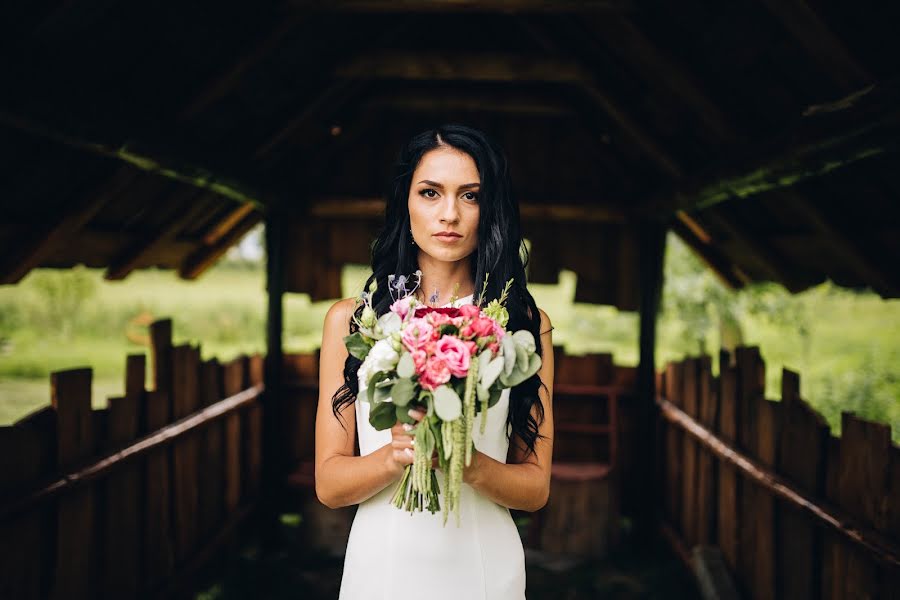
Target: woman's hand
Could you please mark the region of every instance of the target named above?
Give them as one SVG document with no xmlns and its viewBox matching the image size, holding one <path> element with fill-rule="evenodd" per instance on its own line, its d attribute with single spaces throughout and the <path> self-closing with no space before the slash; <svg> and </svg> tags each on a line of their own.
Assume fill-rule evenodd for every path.
<svg viewBox="0 0 900 600">
<path fill-rule="evenodd" d="M 416 426 L 397 421 L 391 429 L 392 438 L 389 465 L 392 471 L 399 477 L 405 468 L 414 462 L 415 454 L 414 448 L 415 438 L 411 433 Z M 420 409 L 412 409 L 407 412 L 418 423 L 426 416 L 426 412 Z M 438 468 L 438 458 L 435 450 L 432 459 L 432 468 Z"/>
</svg>

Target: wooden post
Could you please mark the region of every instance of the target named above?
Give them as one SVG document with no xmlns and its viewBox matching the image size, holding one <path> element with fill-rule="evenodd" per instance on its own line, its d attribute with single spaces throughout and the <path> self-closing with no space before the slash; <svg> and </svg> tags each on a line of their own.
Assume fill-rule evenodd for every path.
<svg viewBox="0 0 900 600">
<path fill-rule="evenodd" d="M 650 220 L 639 224 L 639 278 L 640 308 L 639 363 L 637 373 L 637 402 L 635 439 L 643 441 L 636 455 L 636 473 L 643 474 L 642 481 L 638 483 L 638 505 L 635 512 L 640 534 L 649 534 L 652 530 L 656 498 L 654 494 L 654 424 L 657 420 L 655 401 L 655 365 L 654 361 L 657 317 L 660 307 L 663 282 L 663 268 L 667 230 L 664 224 Z"/>
<path fill-rule="evenodd" d="M 283 297 L 285 285 L 284 262 L 285 245 L 284 240 L 285 216 L 283 207 L 274 202 L 267 208 L 265 220 L 266 236 L 266 268 L 268 303 L 267 334 L 267 352 L 264 377 L 265 391 L 263 398 L 263 431 L 261 531 L 264 546 L 271 549 L 278 542 L 278 511 L 280 491 L 286 476 L 285 462 L 286 448 L 284 441 L 284 429 L 281 422 L 283 411 L 282 377 L 283 365 Z M 308 256 L 305 260 L 316 260 L 315 256 Z"/>
</svg>

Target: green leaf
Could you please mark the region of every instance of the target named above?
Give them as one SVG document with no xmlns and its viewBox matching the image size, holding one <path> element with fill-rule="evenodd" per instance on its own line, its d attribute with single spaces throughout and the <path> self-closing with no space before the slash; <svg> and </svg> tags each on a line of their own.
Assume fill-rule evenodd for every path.
<svg viewBox="0 0 900 600">
<path fill-rule="evenodd" d="M 489 388 L 494 382 L 500 374 L 504 367 L 504 357 L 498 356 L 489 362 L 483 370 L 479 369 L 479 373 L 481 374 L 481 385 L 485 388 Z"/>
<path fill-rule="evenodd" d="M 364 360 L 370 351 L 371 347 L 359 331 L 354 333 L 343 338 L 349 354 L 360 360 Z"/>
<path fill-rule="evenodd" d="M 526 349 L 529 354 L 536 352 L 536 346 L 534 336 L 530 331 L 523 329 L 524 330 L 519 330 L 512 334 L 513 339 L 517 346 L 521 346 Z"/>
<path fill-rule="evenodd" d="M 401 378 L 396 380 L 392 388 L 391 395 L 392 401 L 399 406 L 406 406 L 415 395 L 415 387 L 411 379 L 405 378 Z"/>
<path fill-rule="evenodd" d="M 407 424 L 413 425 L 417 422 L 408 414 L 408 407 L 404 406 L 396 405 L 396 419 L 401 422 Z"/>
<path fill-rule="evenodd" d="M 461 414 L 462 404 L 461 400 L 457 392 L 447 385 L 443 385 L 434 390 L 434 404 L 437 415 L 445 422 L 455 420 L 459 418 Z"/>
<path fill-rule="evenodd" d="M 374 407 L 371 411 L 369 417 L 369 422 L 375 429 L 380 431 L 391 428 L 397 420 L 395 406 L 391 403 L 383 403 Z"/>
<path fill-rule="evenodd" d="M 400 358 L 397 367 L 397 373 L 400 378 L 411 378 L 415 372 L 414 362 L 410 352 L 404 352 Z"/>
<path fill-rule="evenodd" d="M 510 335 L 505 335 L 501 341 L 502 352 L 504 359 L 504 368 L 503 370 L 504 374 L 509 375 L 515 366 L 516 358 L 516 354 L 515 343 Z"/>
<path fill-rule="evenodd" d="M 529 354 L 526 349 L 522 346 L 516 344 L 515 348 L 516 358 L 516 368 L 524 371 L 528 368 L 529 360 Z"/>
<path fill-rule="evenodd" d="M 392 392 L 392 386 L 375 386 L 374 400 L 376 404 L 387 402 L 390 400 Z"/>
<path fill-rule="evenodd" d="M 489 408 L 494 406 L 499 401 L 502 394 L 502 389 L 495 388 L 490 391 L 490 398 L 488 404 Z"/>
</svg>

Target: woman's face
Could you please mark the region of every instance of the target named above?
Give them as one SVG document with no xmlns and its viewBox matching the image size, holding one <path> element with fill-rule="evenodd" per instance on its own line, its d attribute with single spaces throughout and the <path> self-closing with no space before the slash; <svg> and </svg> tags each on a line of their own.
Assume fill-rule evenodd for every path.
<svg viewBox="0 0 900 600">
<path fill-rule="evenodd" d="M 442 146 L 424 154 L 414 172 L 408 198 L 408 207 L 413 238 L 420 251 L 438 260 L 453 262 L 463 259 L 476 250 L 480 208 L 479 203 L 480 177 L 474 161 L 468 154 L 451 147 Z"/>
</svg>

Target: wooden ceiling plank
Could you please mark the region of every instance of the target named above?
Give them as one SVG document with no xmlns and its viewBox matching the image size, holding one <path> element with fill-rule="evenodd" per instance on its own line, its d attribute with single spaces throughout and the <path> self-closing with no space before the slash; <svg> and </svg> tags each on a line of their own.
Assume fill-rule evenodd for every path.
<svg viewBox="0 0 900 600">
<path fill-rule="evenodd" d="M 268 56 L 275 50 L 284 38 L 298 24 L 299 19 L 295 17 L 289 17 L 282 20 L 279 25 L 261 40 L 247 53 L 229 68 L 212 79 L 196 94 L 178 115 L 178 120 L 185 121 L 195 116 L 228 94 L 255 65 Z"/>
<path fill-rule="evenodd" d="M 444 13 L 498 13 L 505 14 L 528 13 L 562 13 L 617 12 L 633 10 L 635 3 L 631 0 L 426 0 L 291 0 L 291 5 L 301 10 L 346 13 L 421 13 L 425 14 Z"/>
<path fill-rule="evenodd" d="M 222 219 L 211 227 L 210 230 L 203 235 L 203 243 L 207 245 L 212 245 L 227 234 L 230 231 L 246 216 L 255 209 L 252 205 L 245 204 L 236 207 L 232 210 Z"/>
<path fill-rule="evenodd" d="M 892 275 L 876 263 L 863 252 L 858 243 L 846 234 L 841 227 L 837 226 L 807 199 L 797 194 L 789 193 L 783 193 L 784 198 L 811 223 L 818 233 L 828 240 L 829 246 L 846 261 L 852 267 L 865 283 L 869 285 L 883 297 L 895 298 L 900 296 L 900 283 L 897 279 L 896 275 Z"/>
<path fill-rule="evenodd" d="M 677 98 L 688 106 L 692 112 L 716 138 L 723 142 L 734 143 L 738 137 L 728 118 L 688 72 L 686 68 L 668 54 L 659 50 L 653 42 L 649 39 L 624 15 L 608 15 L 601 18 L 593 17 L 585 17 L 581 20 L 589 25 L 591 30 L 599 32 L 606 43 L 607 47 L 632 66 L 647 84 L 656 87 L 664 86 Z"/>
<path fill-rule="evenodd" d="M 208 209 L 208 204 L 199 198 L 205 193 L 192 187 L 182 187 L 171 194 L 169 201 L 171 205 L 183 208 L 158 229 L 143 236 L 135 243 L 130 245 L 126 250 L 111 260 L 103 277 L 107 280 L 122 280 L 135 270 L 137 266 L 158 251 L 161 247 L 174 238 L 187 226 Z M 188 203 L 187 208 L 183 207 L 184 203 Z"/>
<path fill-rule="evenodd" d="M 9 257 L 0 270 L 0 284 L 16 284 L 32 269 L 40 266 L 43 260 L 57 247 L 68 240 L 81 229 L 110 201 L 120 194 L 132 184 L 140 172 L 123 165 L 113 176 L 100 187 L 82 198 L 74 208 L 54 222 L 35 231 L 26 242 L 20 244 L 18 248 L 8 253 Z"/>
<path fill-rule="evenodd" d="M 848 49 L 808 4 L 805 0 L 761 0 L 774 17 L 778 19 L 785 28 L 803 48 L 810 58 L 817 63 L 821 70 L 825 73 L 846 92 L 869 84 L 874 81 L 872 76 L 852 55 Z"/>
<path fill-rule="evenodd" d="M 254 227 L 264 219 L 261 211 L 254 211 L 247 215 L 212 245 L 200 244 L 198 248 L 185 259 L 179 269 L 179 276 L 185 279 L 195 279 L 216 262 L 230 247 L 236 243 Z"/>
</svg>

